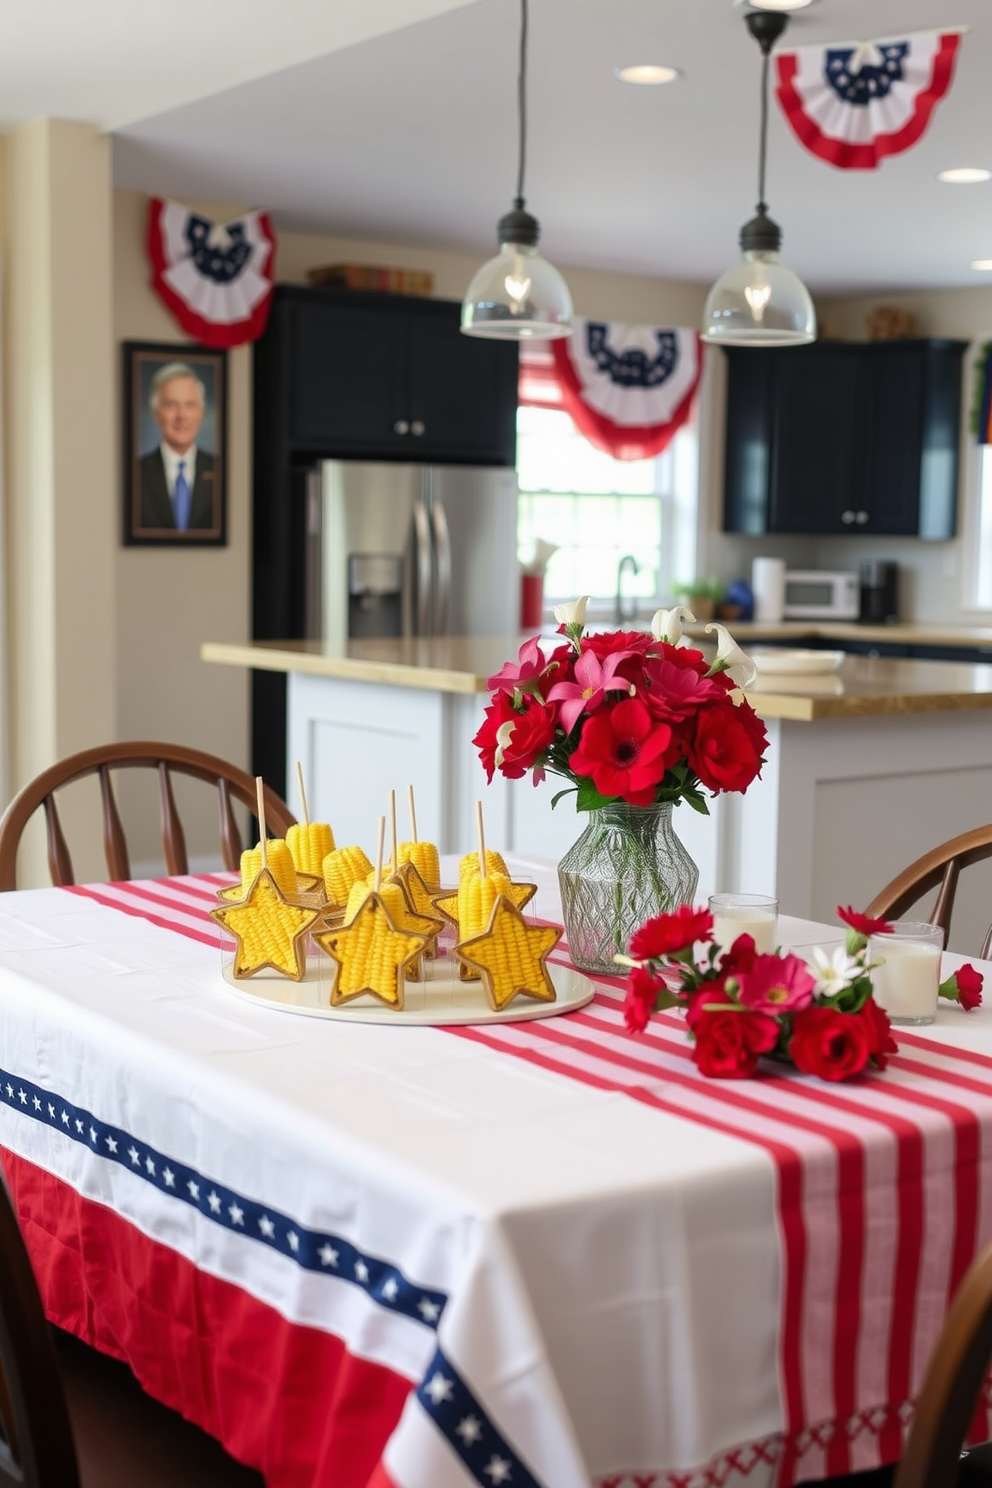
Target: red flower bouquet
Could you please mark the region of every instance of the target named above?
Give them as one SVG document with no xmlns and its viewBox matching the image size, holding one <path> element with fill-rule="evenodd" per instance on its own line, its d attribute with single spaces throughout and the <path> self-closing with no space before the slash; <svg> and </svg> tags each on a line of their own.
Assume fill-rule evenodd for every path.
<svg viewBox="0 0 992 1488">
<path fill-rule="evenodd" d="M 491 783 L 496 771 L 513 780 L 531 772 L 536 785 L 550 772 L 571 782 L 553 801 L 574 790 L 579 811 L 591 811 L 616 802 L 637 806 L 685 800 L 699 812 L 707 813 L 705 792 L 745 791 L 760 771 L 767 742 L 764 726 L 737 688 L 753 678 L 753 667 L 721 625 L 707 626 L 718 638 L 716 659 L 709 663 L 699 650 L 680 644 L 682 610 L 658 611 L 651 631 L 584 635 L 584 601 L 556 609 L 565 640 L 546 654 L 535 637 L 521 646 L 517 663 L 509 662 L 486 683 L 494 695 L 474 742 Z"/>
<path fill-rule="evenodd" d="M 524 643 L 517 657 L 487 682 L 494 695 L 474 741 L 491 782 L 496 772 L 515 780 L 530 772 L 536 785 L 550 773 L 568 782 L 551 803 L 574 791 L 577 809 L 588 814 L 588 826 L 559 864 L 563 912 L 571 959 L 583 970 L 612 973 L 614 954 L 626 950 L 633 932 L 645 918 L 693 899 L 699 872 L 671 826 L 672 807 L 683 800 L 702 814 L 709 812 L 705 792 L 744 791 L 760 772 L 767 743 L 765 728 L 738 689 L 754 679 L 754 667 L 721 625 L 706 627 L 717 636 L 716 658 L 709 663 L 699 650 L 681 643 L 683 609 L 656 612 L 650 632 L 584 633 L 585 600 L 556 608 L 562 641 L 545 651 L 536 637 Z"/>
<path fill-rule="evenodd" d="M 885 1069 L 888 1055 L 897 1051 L 887 1016 L 873 999 L 868 956 L 868 935 L 888 932 L 893 927 L 847 908 L 837 912 L 848 928 L 844 946 L 830 954 L 817 946 L 810 964 L 793 954 L 758 955 L 750 935 L 741 935 L 726 952 L 712 942 L 712 917 L 707 910 L 687 908 L 649 920 L 632 939 L 630 956 L 616 958 L 631 966 L 624 1011 L 628 1030 L 642 1034 L 655 1011 L 682 1007 L 693 1044 L 692 1057 L 703 1074 L 716 1078 L 746 1078 L 755 1074 L 761 1055 L 771 1055 L 823 1080 L 842 1081 L 871 1068 Z M 940 985 L 941 995 L 959 1002 L 967 1011 L 981 1000 L 982 976 L 967 964 Z"/>
</svg>

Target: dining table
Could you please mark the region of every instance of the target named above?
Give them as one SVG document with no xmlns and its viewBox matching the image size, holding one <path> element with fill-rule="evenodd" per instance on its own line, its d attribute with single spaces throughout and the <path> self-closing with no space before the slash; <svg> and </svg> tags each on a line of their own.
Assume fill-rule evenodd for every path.
<svg viewBox="0 0 992 1488">
<path fill-rule="evenodd" d="M 205 1429 L 278 1488 L 779 1488 L 897 1460 L 951 1295 L 992 1228 L 992 1009 L 942 1005 L 933 1026 L 899 1030 L 889 1066 L 837 1085 L 766 1060 L 753 1080 L 707 1079 L 696 1067 L 681 1013 L 659 1013 L 640 1037 L 625 1029 L 623 978 L 593 977 L 586 1005 L 540 1019 L 437 1026 L 303 1013 L 229 977 L 229 952 L 209 912 L 230 875 L 204 873 L 177 878 L 29 890 L 0 895 L 0 1155 L 50 1321 L 129 1364 L 146 1390 Z M 509 867 L 539 889 L 528 911 L 554 923 L 560 913 L 553 864 L 517 859 Z M 841 929 L 782 916 L 779 941 L 798 946 L 837 937 Z M 974 1436 L 992 1437 L 984 1396 Z M 564 940 L 550 961 L 568 964 Z"/>
</svg>

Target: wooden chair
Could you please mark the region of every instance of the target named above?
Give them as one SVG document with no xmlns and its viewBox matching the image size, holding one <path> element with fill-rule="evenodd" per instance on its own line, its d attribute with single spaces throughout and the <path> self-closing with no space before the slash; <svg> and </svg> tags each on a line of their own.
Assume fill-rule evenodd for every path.
<svg viewBox="0 0 992 1488">
<path fill-rule="evenodd" d="M 992 857 L 992 823 L 956 836 L 918 858 L 891 881 L 867 906 L 866 913 L 874 917 L 899 918 L 926 893 L 939 886 L 936 902 L 928 917 L 929 921 L 943 929 L 946 944 L 959 876 L 962 869 Z M 981 959 L 987 959 L 992 948 L 992 925 L 980 951 Z"/>
<path fill-rule="evenodd" d="M 75 1339 L 49 1331 L 29 1259 L 3 1177 L 0 1170 L 0 1488 L 265 1488 L 262 1476 L 234 1461 L 214 1440 L 144 1393 L 125 1365 L 96 1353 Z"/>
<path fill-rule="evenodd" d="M 956 1293 L 932 1357 L 893 1488 L 948 1488 L 957 1483 L 990 1483 L 989 1448 L 982 1448 L 960 1463 L 960 1454 L 992 1356 L 992 1243 L 977 1256 Z"/>
<path fill-rule="evenodd" d="M 221 851 L 226 868 L 237 870 L 242 846 L 232 807 L 233 800 L 256 810 L 255 780 L 242 770 L 213 755 L 181 746 L 143 741 L 98 746 L 61 760 L 30 782 L 12 799 L 0 821 L 0 892 L 16 888 L 16 855 L 25 824 L 39 807 L 45 810 L 49 868 L 53 885 L 74 884 L 73 867 L 56 805 L 55 791 L 87 776 L 98 775 L 101 796 L 104 850 L 109 879 L 118 882 L 132 877 L 126 841 L 111 782 L 112 769 L 147 768 L 157 770 L 160 790 L 162 841 L 166 867 L 170 876 L 189 872 L 185 838 L 173 795 L 172 774 L 189 776 L 215 786 L 219 797 Z M 284 801 L 266 785 L 264 795 L 267 825 L 272 834 L 282 836 L 295 819 Z"/>
</svg>

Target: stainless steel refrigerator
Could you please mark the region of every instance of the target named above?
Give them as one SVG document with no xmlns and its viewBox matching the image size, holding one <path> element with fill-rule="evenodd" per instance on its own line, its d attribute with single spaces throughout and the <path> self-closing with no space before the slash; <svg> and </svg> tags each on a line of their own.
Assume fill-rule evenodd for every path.
<svg viewBox="0 0 992 1488">
<path fill-rule="evenodd" d="M 516 550 L 517 484 L 513 469 L 327 461 L 309 471 L 307 486 L 306 628 L 308 637 L 336 641 L 374 636 L 516 635 L 519 622 L 519 585 Z"/>
</svg>

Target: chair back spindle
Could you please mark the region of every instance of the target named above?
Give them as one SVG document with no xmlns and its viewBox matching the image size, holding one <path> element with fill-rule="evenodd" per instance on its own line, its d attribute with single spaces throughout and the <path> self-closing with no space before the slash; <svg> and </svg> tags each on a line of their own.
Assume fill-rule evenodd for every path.
<svg viewBox="0 0 992 1488">
<path fill-rule="evenodd" d="M 151 767 L 158 775 L 163 853 L 167 872 L 172 876 L 189 873 L 186 838 L 173 791 L 173 774 L 195 778 L 212 786 L 218 793 L 220 849 L 225 868 L 238 870 L 242 844 L 233 809 L 235 801 L 254 814 L 257 803 L 255 781 L 248 773 L 218 757 L 182 746 L 143 741 L 100 746 L 74 755 L 44 771 L 17 794 L 0 819 L 0 892 L 16 888 L 16 853 L 25 826 L 37 809 L 45 810 L 48 864 L 53 885 L 70 885 L 75 882 L 73 866 L 56 803 L 55 793 L 87 776 L 97 774 L 100 792 L 104 851 L 109 878 L 126 881 L 132 875 L 127 843 L 112 783 L 114 770 Z M 286 803 L 268 786 L 263 789 L 268 830 L 283 836 L 295 820 Z"/>
</svg>

